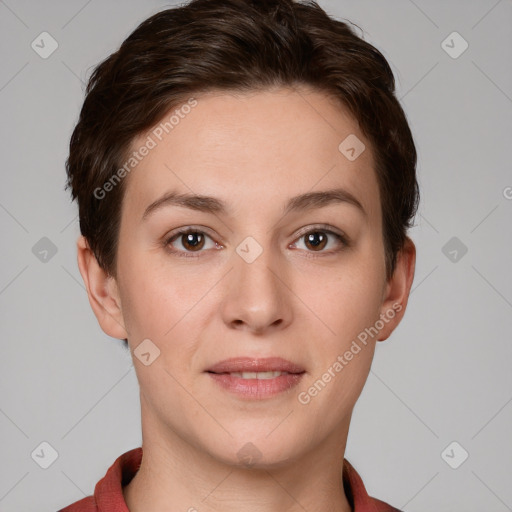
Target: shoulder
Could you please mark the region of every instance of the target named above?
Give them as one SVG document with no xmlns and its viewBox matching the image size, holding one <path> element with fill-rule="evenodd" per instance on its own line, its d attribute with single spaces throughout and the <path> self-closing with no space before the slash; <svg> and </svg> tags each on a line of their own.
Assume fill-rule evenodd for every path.
<svg viewBox="0 0 512 512">
<path fill-rule="evenodd" d="M 375 506 L 375 512 L 402 512 L 401 510 L 396 508 L 385 502 L 375 498 L 370 498 L 370 499 L 373 503 Z"/>
<path fill-rule="evenodd" d="M 403 512 L 398 509 L 381 500 L 373 497 L 368 494 L 364 485 L 362 478 L 348 460 L 344 459 L 343 468 L 343 485 L 349 502 L 353 509 L 353 512 Z"/>
<path fill-rule="evenodd" d="M 94 496 L 89 496 L 77 501 L 56 512 L 97 512 L 98 508 Z"/>
<path fill-rule="evenodd" d="M 61 512 L 128 512 L 123 493 L 123 487 L 128 484 L 139 469 L 142 457 L 142 448 L 138 447 L 120 455 L 110 467 L 103 478 L 96 485 L 94 491 L 94 495 L 88 496 L 77 501 L 58 511 Z"/>
</svg>

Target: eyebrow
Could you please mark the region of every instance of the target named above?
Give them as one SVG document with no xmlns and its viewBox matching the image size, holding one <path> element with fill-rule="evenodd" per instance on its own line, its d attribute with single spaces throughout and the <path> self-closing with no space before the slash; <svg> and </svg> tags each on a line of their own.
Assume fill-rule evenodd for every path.
<svg viewBox="0 0 512 512">
<path fill-rule="evenodd" d="M 231 210 L 225 202 L 215 197 L 209 196 L 186 193 L 178 193 L 174 191 L 170 191 L 150 204 L 145 210 L 141 220 L 144 220 L 157 211 L 165 207 L 176 206 L 207 213 L 229 215 Z M 366 217 L 367 213 L 359 200 L 350 192 L 342 188 L 336 188 L 327 190 L 304 193 L 289 199 L 284 208 L 283 216 L 289 213 L 321 208 L 333 204 L 347 203 L 355 207 Z"/>
</svg>

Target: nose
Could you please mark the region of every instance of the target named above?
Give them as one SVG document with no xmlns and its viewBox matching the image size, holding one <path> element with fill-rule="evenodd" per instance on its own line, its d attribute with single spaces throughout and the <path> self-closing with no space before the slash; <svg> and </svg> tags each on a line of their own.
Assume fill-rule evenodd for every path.
<svg viewBox="0 0 512 512">
<path fill-rule="evenodd" d="M 292 293 L 287 284 L 286 271 L 280 263 L 277 255 L 267 248 L 253 261 L 249 263 L 237 253 L 233 254 L 233 269 L 228 275 L 228 279 L 224 285 L 225 294 L 221 307 L 221 312 L 224 323 L 231 329 L 236 329 L 261 334 L 283 329 L 292 322 Z"/>
</svg>

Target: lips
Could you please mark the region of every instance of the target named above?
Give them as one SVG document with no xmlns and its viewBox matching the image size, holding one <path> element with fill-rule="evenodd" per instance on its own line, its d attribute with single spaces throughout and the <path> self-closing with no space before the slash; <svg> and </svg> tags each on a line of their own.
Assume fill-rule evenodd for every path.
<svg viewBox="0 0 512 512">
<path fill-rule="evenodd" d="M 217 363 L 205 371 L 210 373 L 221 374 L 231 374 L 238 377 L 247 378 L 269 379 L 288 374 L 300 374 L 305 372 L 304 368 L 299 365 L 285 359 L 277 357 L 265 358 L 238 357 L 225 360 Z"/>
<path fill-rule="evenodd" d="M 261 359 L 246 357 L 223 360 L 204 372 L 222 389 L 241 399 L 248 400 L 257 400 L 268 399 L 278 396 L 299 384 L 305 373 L 304 368 L 290 361 L 277 357 Z"/>
</svg>

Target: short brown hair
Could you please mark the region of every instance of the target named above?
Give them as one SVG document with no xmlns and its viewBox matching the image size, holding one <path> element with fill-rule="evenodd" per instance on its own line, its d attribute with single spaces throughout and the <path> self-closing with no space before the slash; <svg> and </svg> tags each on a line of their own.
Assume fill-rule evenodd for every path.
<svg viewBox="0 0 512 512">
<path fill-rule="evenodd" d="M 103 269 L 115 277 L 117 247 L 123 191 L 123 180 L 109 191 L 107 201 L 94 193 L 113 177 L 123 164 L 135 137 L 146 132 L 176 106 L 194 95 L 211 90 L 252 91 L 284 86 L 307 85 L 337 98 L 347 107 L 372 145 L 381 200 L 387 279 L 393 275 L 398 251 L 402 249 L 419 203 L 419 189 L 416 177 L 416 148 L 403 110 L 395 95 L 394 76 L 386 59 L 376 48 L 358 36 L 347 23 L 333 19 L 314 1 L 272 0 L 194 0 L 186 5 L 161 11 L 142 22 L 114 53 L 96 67 L 89 80 L 79 120 L 72 134 L 66 168 L 73 199 L 78 199 L 80 228 Z"/>
</svg>

